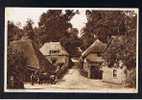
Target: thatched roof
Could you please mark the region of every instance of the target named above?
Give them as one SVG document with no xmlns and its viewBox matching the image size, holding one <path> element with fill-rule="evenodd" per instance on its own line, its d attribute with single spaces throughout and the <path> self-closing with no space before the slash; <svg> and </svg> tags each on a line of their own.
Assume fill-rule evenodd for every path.
<svg viewBox="0 0 142 100">
<path fill-rule="evenodd" d="M 108 45 L 102 42 L 101 42 L 98 38 L 95 42 L 82 53 L 82 57 L 84 57 L 88 55 L 88 54 L 93 52 L 94 53 L 100 53 L 104 52 L 104 51 L 107 46 Z"/>
<path fill-rule="evenodd" d="M 30 39 L 25 39 L 27 40 L 20 40 L 11 42 L 10 44 L 12 47 L 17 49 L 18 50 L 23 52 L 23 55 L 26 59 L 26 65 L 29 65 L 26 67 L 30 66 L 37 69 L 48 72 L 52 72 L 53 69 L 54 71 L 54 67 L 42 54 L 34 45 Z"/>
<path fill-rule="evenodd" d="M 27 41 L 23 40 L 16 40 L 18 41 L 14 41 L 10 43 L 10 46 L 12 46 L 12 48 L 17 49 L 15 50 L 22 51 L 23 52 L 23 56 L 27 59 L 26 63 L 27 61 L 27 65 L 31 66 L 35 68 L 39 69 L 39 62 L 37 57 L 35 53 L 35 51 L 33 47 L 32 42 L 31 40 L 25 40 Z"/>
<path fill-rule="evenodd" d="M 48 42 L 44 44 L 40 49 L 41 53 L 44 55 L 64 55 L 68 56 L 69 55 L 68 52 L 63 48 L 65 47 L 61 47 L 63 46 L 59 43 L 61 42 Z M 56 53 L 51 54 L 50 52 L 51 50 L 55 51 L 59 51 L 60 52 Z"/>
<path fill-rule="evenodd" d="M 98 56 L 94 54 L 90 54 L 86 57 L 86 61 L 87 60 L 90 62 L 96 62 L 100 63 L 104 62 L 104 59 L 102 57 L 98 57 Z"/>
</svg>

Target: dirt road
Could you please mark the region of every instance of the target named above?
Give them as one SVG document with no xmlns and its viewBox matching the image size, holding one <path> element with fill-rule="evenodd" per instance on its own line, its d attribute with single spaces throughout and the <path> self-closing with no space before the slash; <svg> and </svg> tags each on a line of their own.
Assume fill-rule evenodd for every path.
<svg viewBox="0 0 142 100">
<path fill-rule="evenodd" d="M 108 92 L 110 91 L 123 92 L 121 91 L 126 92 L 132 92 L 136 89 L 124 88 L 124 86 L 110 83 L 102 82 L 104 81 L 100 80 L 89 79 L 85 77 L 80 75 L 79 70 L 75 67 L 73 67 L 73 68 L 69 70 L 67 74 L 63 77 L 63 79 L 58 82 L 54 85 L 48 84 L 41 84 L 43 85 L 36 84 L 33 86 L 30 84 L 25 84 L 25 88 L 29 89 L 34 88 L 34 89 L 38 88 L 36 89 L 51 90 L 59 90 L 57 89 L 62 90 L 78 90 L 93 91 L 99 91 Z"/>
</svg>

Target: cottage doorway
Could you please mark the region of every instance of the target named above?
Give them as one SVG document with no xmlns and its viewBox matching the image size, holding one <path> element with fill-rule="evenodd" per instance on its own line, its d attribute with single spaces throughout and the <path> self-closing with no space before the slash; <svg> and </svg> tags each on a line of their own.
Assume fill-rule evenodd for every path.
<svg viewBox="0 0 142 100">
<path fill-rule="evenodd" d="M 94 65 L 92 67 L 91 65 L 90 73 L 91 71 L 90 76 L 90 78 L 97 79 L 102 79 L 102 70 L 98 69 L 100 68 Z"/>
</svg>

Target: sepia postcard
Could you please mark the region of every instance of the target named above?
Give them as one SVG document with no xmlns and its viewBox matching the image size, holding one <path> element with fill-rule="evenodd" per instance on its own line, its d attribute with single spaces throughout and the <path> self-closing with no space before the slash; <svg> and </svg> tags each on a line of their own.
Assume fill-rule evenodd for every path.
<svg viewBox="0 0 142 100">
<path fill-rule="evenodd" d="M 4 80 L 4 92 L 48 92 L 81 93 L 138 93 L 138 47 L 139 9 L 137 8 L 58 8 L 16 7 L 5 7 L 5 62 L 4 71 L 5 75 Z"/>
</svg>

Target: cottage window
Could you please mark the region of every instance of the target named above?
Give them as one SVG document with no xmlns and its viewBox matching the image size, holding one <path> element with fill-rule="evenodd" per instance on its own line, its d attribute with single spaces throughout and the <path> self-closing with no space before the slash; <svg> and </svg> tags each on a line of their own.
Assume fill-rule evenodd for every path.
<svg viewBox="0 0 142 100">
<path fill-rule="evenodd" d="M 59 50 L 50 50 L 49 53 L 51 54 L 55 54 L 59 53 Z"/>
<path fill-rule="evenodd" d="M 117 70 L 113 70 L 113 77 L 117 77 Z"/>
</svg>

